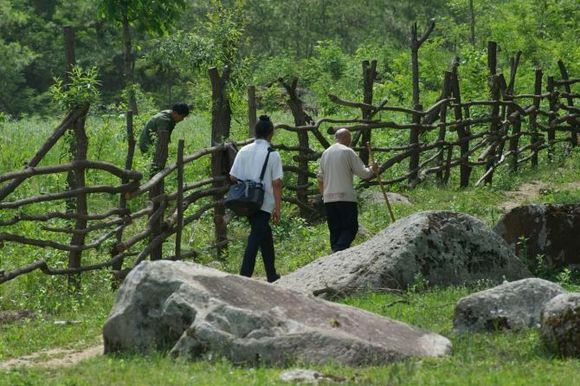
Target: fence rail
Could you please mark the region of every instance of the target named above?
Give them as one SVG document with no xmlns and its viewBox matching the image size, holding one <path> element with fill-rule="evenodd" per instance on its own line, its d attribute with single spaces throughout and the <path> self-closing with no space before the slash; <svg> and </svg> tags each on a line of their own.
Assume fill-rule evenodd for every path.
<svg viewBox="0 0 580 386">
<path fill-rule="evenodd" d="M 0 269 L 0 284 L 39 269 L 48 275 L 69 275 L 77 283 L 79 273 L 108 267 L 120 277 L 146 257 L 178 259 L 198 256 L 198 250 L 183 251 L 181 247 L 182 229 L 212 211 L 215 233 L 215 247 L 219 254 L 227 245 L 227 221 L 223 197 L 228 188 L 227 173 L 233 156 L 232 148 L 250 143 L 252 138 L 233 143 L 224 141 L 230 134 L 231 113 L 227 88 L 229 71 L 226 67 L 221 75 L 216 68 L 209 71 L 213 86 L 212 145 L 188 155 L 183 154 L 184 142 L 179 143 L 177 160 L 167 165 L 168 135 L 159 133 L 151 174 L 144 182 L 142 174 L 132 169 L 135 143 L 131 111 L 127 115 L 127 154 L 124 168 L 103 161 L 86 159 L 88 143 L 84 126 L 89 106 L 83 106 L 70 112 L 24 168 L 0 175 L 0 209 L 6 214 L 0 221 L 0 244 L 15 243 L 65 252 L 69 255 L 68 268 L 52 269 L 47 260 L 41 259 L 8 272 Z M 385 186 L 405 182 L 412 187 L 433 176 L 441 184 L 449 183 L 456 169 L 460 187 L 492 182 L 495 171 L 505 163 L 513 173 L 529 162 L 533 168 L 538 165 L 540 152 L 545 151 L 551 160 L 558 148 L 567 153 L 577 144 L 579 108 L 574 106 L 579 94 L 571 90 L 580 79 L 570 79 L 564 63 L 559 62 L 561 80 L 549 75 L 543 90 L 544 74 L 536 69 L 533 93 L 513 94 L 520 54 L 513 57 L 508 82 L 496 69 L 496 45 L 489 43 L 489 100 L 462 101 L 458 65 L 444 72 L 440 98 L 425 110 L 419 102 L 418 88 L 414 90 L 414 108 L 387 105 L 387 101 L 373 102 L 372 88 L 376 78 L 376 61 L 363 63 L 364 102 L 346 100 L 336 95 L 327 96 L 332 103 L 354 110 L 352 119 L 325 117 L 315 120 L 307 114 L 297 92 L 298 79 L 278 81 L 288 94 L 288 106 L 294 117 L 294 124 L 280 123 L 275 128 L 296 134 L 296 142 L 275 144 L 274 148 L 289 155 L 293 162 L 283 166 L 288 175 L 283 200 L 297 207 L 302 217 L 320 216 L 320 195 L 316 188 L 315 164 L 332 141 L 322 133 L 332 134 L 342 128 L 353 132 L 353 148 L 366 160 L 370 151 L 366 145 L 377 131 L 409 132 L 408 144 L 369 148 L 381 158 L 379 173 Z M 60 173 L 68 173 L 73 184 L 65 191 L 9 200 L 12 193 L 27 180 Z M 70 162 L 49 166 L 38 166 L 42 159 L 68 130 L 74 134 L 77 147 Z M 90 195 L 106 193 L 118 196 L 118 206 L 99 213 L 88 212 Z M 184 168 L 207 157 L 211 158 L 211 173 L 197 181 L 184 182 Z M 56 236 L 48 239 L 22 236 L 9 230 L 23 222 L 35 222 L 41 231 Z M 86 185 L 85 175 L 88 170 L 97 170 L 119 179 L 119 185 Z M 82 252 L 101 249 L 106 245 L 109 252 L 107 261 L 86 265 L 81 264 Z M 250 123 L 256 120 L 256 89 L 251 86 L 248 90 L 248 115 Z M 21 209 L 39 205 L 52 205 L 45 214 L 24 213 Z M 175 235 L 174 254 L 163 253 L 163 244 Z M 176 190 L 168 193 L 164 184 L 169 178 L 178 180 Z M 52 211 L 55 203 L 72 202 L 64 211 Z M 379 113 L 396 114 L 397 119 L 382 120 Z M 423 37 L 415 41 L 417 52 L 421 43 L 428 37 L 431 26 Z M 145 203 L 138 209 L 129 209 L 131 200 Z M 364 189 L 378 182 L 372 180 L 361 182 L 359 188 Z M 487 113 L 474 115 L 474 108 L 487 109 Z M 413 70 L 414 84 L 418 82 L 418 68 Z M 394 167 L 408 161 L 408 167 Z M 70 237 L 70 242 L 64 242 L 65 235 Z"/>
</svg>

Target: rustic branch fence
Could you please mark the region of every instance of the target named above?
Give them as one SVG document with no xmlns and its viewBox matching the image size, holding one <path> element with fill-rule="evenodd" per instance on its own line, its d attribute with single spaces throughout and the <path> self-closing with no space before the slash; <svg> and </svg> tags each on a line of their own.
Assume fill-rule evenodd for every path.
<svg viewBox="0 0 580 386">
<path fill-rule="evenodd" d="M 208 70 L 213 89 L 211 146 L 185 156 L 183 141 L 179 142 L 176 162 L 168 164 L 168 136 L 162 132 L 158 137 L 150 178 L 144 182 L 141 173 L 132 170 L 135 144 L 131 111 L 127 113 L 127 154 L 124 169 L 106 162 L 86 160 L 89 142 L 84 129 L 89 105 L 72 110 L 23 169 L 0 175 L 0 208 L 4 214 L 0 219 L 0 228 L 9 229 L 22 222 L 38 222 L 41 232 L 51 235 L 70 234 L 71 242 L 53 241 L 59 237 L 31 238 L 7 231 L 0 232 L 0 244 L 16 243 L 69 253 L 67 268 L 52 268 L 44 258 L 7 272 L 0 269 L 0 284 L 37 269 L 49 275 L 68 275 L 76 286 L 79 282 L 78 274 L 86 271 L 109 268 L 119 277 L 148 257 L 152 259 L 182 259 L 196 257 L 198 250 L 181 251 L 182 229 L 199 220 L 204 213 L 212 211 L 215 234 L 215 247 L 220 257 L 228 242 L 226 213 L 222 199 L 228 188 L 227 174 L 234 155 L 233 149 L 253 141 L 249 139 L 233 143 L 225 141 L 230 135 L 231 112 L 227 85 L 230 73 L 226 66 L 221 74 L 214 68 Z M 294 118 L 294 124 L 277 124 L 276 129 L 297 133 L 297 144 L 276 144 L 274 148 L 290 155 L 293 162 L 283 166 L 293 184 L 285 186 L 284 201 L 297 206 L 301 216 L 308 217 L 321 215 L 320 195 L 316 189 L 315 168 L 322 151 L 333 142 L 323 134 L 323 126 L 329 135 L 344 127 L 354 133 L 353 148 L 368 160 L 367 144 L 376 130 L 409 131 L 409 144 L 389 147 L 371 147 L 372 152 L 390 157 L 380 163 L 379 173 L 402 171 L 399 175 L 383 178 L 383 184 L 408 183 L 411 187 L 433 175 L 440 184 L 449 183 L 454 169 L 458 170 L 459 187 L 467 187 L 476 177 L 475 184 L 492 183 L 494 172 L 507 161 L 510 172 L 515 172 L 527 161 L 535 168 L 539 162 L 539 153 L 545 149 L 550 160 L 554 156 L 558 144 L 565 144 L 564 152 L 577 145 L 578 109 L 573 103 L 579 94 L 572 92 L 572 87 L 579 79 L 570 79 L 564 63 L 559 62 L 561 80 L 547 76 L 546 92 L 542 92 L 543 72 L 536 69 L 534 93 L 515 95 L 514 91 L 520 52 L 511 59 L 509 82 L 497 71 L 496 44 L 488 44 L 489 100 L 462 101 L 457 59 L 451 70 L 444 72 L 440 98 L 430 107 L 424 110 L 419 100 L 417 55 L 419 48 L 433 29 L 432 24 L 421 38 L 417 38 L 417 27 L 413 26 L 413 108 L 387 105 L 386 100 L 373 105 L 373 85 L 377 77 L 377 61 L 362 62 L 363 102 L 349 101 L 334 95 L 328 95 L 333 103 L 360 111 L 348 119 L 322 118 L 315 120 L 307 114 L 297 91 L 298 79 L 278 80 L 288 95 L 287 103 Z M 6 200 L 26 179 L 67 172 L 71 188 L 65 191 L 12 200 Z M 76 147 L 71 162 L 52 166 L 38 166 L 42 159 L 68 130 L 74 135 Z M 211 174 L 202 180 L 184 183 L 184 168 L 205 157 L 211 157 Z M 118 206 L 100 213 L 90 213 L 90 194 L 105 193 L 118 195 Z M 86 186 L 86 173 L 89 169 L 108 173 L 121 180 L 119 185 Z M 73 201 L 75 210 L 49 211 L 42 214 L 29 214 L 22 209 L 32 206 L 40 211 L 39 203 L 61 208 L 59 202 Z M 101 249 L 108 244 L 108 259 L 94 264 L 82 264 L 82 252 Z M 255 121 L 257 108 L 255 86 L 248 89 L 248 117 L 250 129 Z M 379 113 L 404 115 L 409 118 L 400 122 L 378 119 Z M 148 194 L 143 207 L 130 211 L 128 202 Z M 163 253 L 162 245 L 175 235 L 174 254 Z M 166 192 L 165 183 L 168 178 L 177 179 L 176 192 Z M 488 108 L 487 114 L 471 114 L 475 108 Z M 372 180 L 360 183 L 362 190 L 376 183 Z M 69 221 L 69 226 L 54 226 L 55 222 Z M 407 169 L 394 166 L 409 161 Z"/>
</svg>

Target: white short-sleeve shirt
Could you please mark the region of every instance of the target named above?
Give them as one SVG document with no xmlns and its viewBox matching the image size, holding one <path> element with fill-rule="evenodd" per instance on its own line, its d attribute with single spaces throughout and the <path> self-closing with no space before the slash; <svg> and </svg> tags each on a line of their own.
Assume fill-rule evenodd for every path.
<svg viewBox="0 0 580 386">
<path fill-rule="evenodd" d="M 241 148 L 237 154 L 229 174 L 239 180 L 252 180 L 258 182 L 260 181 L 260 174 L 270 146 L 269 142 L 263 139 L 257 139 L 252 143 Z M 283 178 L 283 171 L 281 159 L 278 152 L 272 151 L 270 154 L 263 181 L 265 191 L 263 204 L 261 210 L 272 213 L 274 206 L 274 199 L 272 182 Z"/>
</svg>

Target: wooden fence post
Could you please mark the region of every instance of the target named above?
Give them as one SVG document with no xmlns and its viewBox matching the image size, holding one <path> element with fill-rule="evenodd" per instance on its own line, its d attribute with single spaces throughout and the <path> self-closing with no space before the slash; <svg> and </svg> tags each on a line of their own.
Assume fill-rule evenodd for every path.
<svg viewBox="0 0 580 386">
<path fill-rule="evenodd" d="M 87 225 L 88 206 L 87 199 L 87 193 L 79 193 L 76 197 L 76 209 L 75 232 L 71 239 L 70 246 L 80 247 L 84 246 L 86 234 L 84 231 Z M 73 127 L 76 147 L 74 161 L 84 161 L 87 159 L 88 145 L 88 139 L 85 128 L 86 116 L 89 106 L 81 108 L 85 111 L 75 122 Z M 79 167 L 73 171 L 74 185 L 77 189 L 85 189 L 85 168 Z M 82 249 L 70 251 L 69 256 L 68 268 L 81 268 Z M 80 278 L 79 274 L 71 274 L 69 277 L 69 284 L 76 288 L 80 288 Z"/>
<path fill-rule="evenodd" d="M 500 140 L 497 136 L 498 132 L 500 117 L 500 93 L 501 93 L 499 81 L 497 74 L 497 43 L 493 41 L 488 41 L 488 55 L 487 60 L 488 64 L 489 76 L 488 81 L 490 89 L 490 95 L 491 99 L 494 103 L 490 110 L 490 114 L 492 121 L 490 125 L 489 146 L 487 154 L 488 161 L 486 165 L 486 176 L 484 182 L 491 185 L 493 177 L 493 169 L 496 159 L 496 148 Z"/>
<path fill-rule="evenodd" d="M 537 168 L 538 164 L 538 150 L 540 138 L 538 134 L 537 120 L 538 112 L 539 108 L 540 110 L 542 87 L 542 80 L 543 74 L 541 69 L 536 69 L 535 72 L 534 95 L 533 100 L 533 105 L 535 108 L 530 115 L 529 121 L 529 125 L 531 134 L 530 140 L 531 144 L 532 155 L 531 160 L 531 164 L 533 168 Z"/>
<path fill-rule="evenodd" d="M 487 59 L 489 74 L 492 75 L 496 75 L 497 73 L 497 43 L 493 41 L 488 41 L 488 46 L 487 50 L 488 54 Z"/>
<path fill-rule="evenodd" d="M 411 30 L 411 60 L 412 68 L 413 90 L 413 106 L 419 105 L 420 101 L 419 76 L 419 70 L 418 51 L 421 46 L 427 39 L 433 30 L 435 25 L 435 21 L 431 21 L 431 22 L 426 32 L 418 39 L 417 23 L 413 23 Z"/>
<path fill-rule="evenodd" d="M 127 146 L 127 153 L 125 163 L 125 170 L 133 170 L 133 161 L 136 143 L 133 128 L 133 112 L 129 110 L 126 113 L 126 124 Z M 123 210 L 127 208 L 127 198 L 125 194 L 120 194 L 119 201 L 119 208 Z M 112 271 L 122 271 L 123 259 L 120 259 L 112 265 Z M 116 232 L 116 245 L 118 245 L 122 242 L 123 232 L 123 228 Z M 113 257 L 120 253 L 115 246 L 111 251 L 111 257 Z M 130 180 L 126 177 L 121 178 L 122 184 L 126 184 Z"/>
<path fill-rule="evenodd" d="M 421 117 L 422 105 L 418 104 L 413 107 L 417 112 L 413 114 L 413 123 L 415 126 L 410 129 L 409 145 L 412 147 L 410 156 L 409 161 L 409 173 L 408 182 L 410 186 L 415 186 L 418 182 L 418 173 L 419 163 L 420 159 L 419 138 L 421 131 Z"/>
<path fill-rule="evenodd" d="M 488 160 L 486 164 L 486 176 L 484 180 L 486 184 L 491 184 L 493 179 L 493 170 L 496 160 L 497 147 L 502 138 L 498 138 L 499 133 L 500 113 L 500 91 L 499 78 L 496 74 L 489 77 L 490 89 L 490 96 L 492 101 L 494 102 L 490 110 L 491 121 L 489 138 L 490 138 L 488 151 L 486 157 Z"/>
<path fill-rule="evenodd" d="M 377 76 L 376 68 L 377 66 L 377 61 L 373 59 L 370 63 L 366 60 L 362 62 L 363 86 L 363 104 L 372 105 L 373 101 L 373 86 Z M 354 147 L 358 141 L 360 136 L 362 139 L 362 146 L 359 155 L 365 166 L 369 161 L 369 156 L 366 144 L 371 142 L 371 129 L 364 129 L 356 133 L 352 142 Z M 363 120 L 370 120 L 373 114 L 373 110 L 363 107 L 361 108 Z"/>
<path fill-rule="evenodd" d="M 223 144 L 224 140 L 230 136 L 231 118 L 231 110 L 227 85 L 230 74 L 230 68 L 225 65 L 221 77 L 217 68 L 213 67 L 208 70 L 212 86 L 212 133 L 211 138 L 212 146 Z M 218 258 L 221 258 L 223 250 L 227 247 L 227 224 L 225 220 L 226 209 L 223 203 L 223 194 L 216 193 L 213 198 L 216 203 L 214 207 L 214 231 L 216 242 Z M 212 152 L 211 163 L 212 178 L 216 179 L 213 184 L 213 188 L 221 188 L 229 182 L 216 178 L 228 175 L 225 153 L 224 151 Z"/>
<path fill-rule="evenodd" d="M 437 164 L 440 169 L 437 171 L 436 176 L 440 183 L 446 183 L 444 176 L 443 170 L 444 158 L 444 151 L 446 146 L 442 144 L 445 140 L 446 134 L 446 124 L 447 106 L 447 102 L 441 106 L 439 113 L 440 117 L 439 121 L 441 126 L 440 125 L 438 136 L 438 142 L 441 143 L 437 159 Z M 451 83 L 453 79 L 453 74 L 449 71 L 444 72 L 444 76 L 442 88 L 442 98 L 448 98 L 451 94 Z M 451 144 L 449 147 L 452 152 Z"/>
<path fill-rule="evenodd" d="M 249 129 L 248 133 L 250 138 L 255 136 L 254 130 L 257 120 L 257 115 L 256 92 L 256 87 L 252 85 L 247 87 L 248 99 L 248 115 Z"/>
<path fill-rule="evenodd" d="M 164 193 L 164 179 L 161 179 L 149 192 L 149 197 L 153 202 L 153 206 L 152 213 L 150 217 L 150 223 L 151 231 L 150 242 L 154 241 L 156 237 L 162 233 L 163 213 L 157 213 L 160 209 L 162 212 L 165 205 L 160 198 Z M 169 132 L 165 130 L 158 130 L 157 133 L 156 147 L 153 162 L 151 166 L 151 177 L 159 171 L 165 167 L 168 156 Z M 150 256 L 150 260 L 161 260 L 163 255 L 162 248 L 162 243 L 151 249 Z"/>
<path fill-rule="evenodd" d="M 521 132 L 521 118 L 518 116 L 514 122 L 510 122 L 511 115 L 516 112 L 516 108 L 510 104 L 507 109 L 507 114 L 506 125 L 512 125 L 511 136 L 509 142 L 509 150 L 511 154 L 510 161 L 510 171 L 515 173 L 518 169 L 518 159 L 519 139 Z M 513 102 L 514 98 L 513 98 L 515 87 L 516 74 L 522 52 L 518 51 L 515 57 L 510 58 L 510 81 L 507 88 L 505 100 Z M 509 131 L 510 130 L 506 130 L 506 136 Z"/>
<path fill-rule="evenodd" d="M 552 163 L 554 156 L 554 152 L 555 130 L 552 125 L 552 122 L 557 119 L 556 107 L 557 103 L 557 93 L 555 90 L 555 84 L 553 76 L 548 76 L 547 81 L 547 90 L 549 94 L 548 98 L 549 102 L 548 125 L 547 133 L 548 147 L 548 160 Z"/>
<path fill-rule="evenodd" d="M 65 90 L 69 88 L 71 79 L 71 73 L 76 63 L 75 54 L 75 35 L 73 27 L 69 26 L 63 27 L 63 31 L 65 50 L 65 63 L 64 86 Z M 75 188 L 76 178 L 73 171 L 67 172 L 67 190 L 74 190 Z M 65 201 L 67 213 L 74 213 L 75 209 L 75 198 L 70 198 Z M 73 137 L 69 144 L 69 154 L 71 159 L 74 159 L 77 149 L 74 136 Z M 70 129 L 74 131 L 73 125 L 77 122 L 74 122 Z"/>
<path fill-rule="evenodd" d="M 463 188 L 468 186 L 471 172 L 471 168 L 469 164 L 469 142 L 468 138 L 470 134 L 469 126 L 463 124 L 463 118 L 461 94 L 458 73 L 459 59 L 455 58 L 452 70 L 451 94 L 454 99 L 454 118 L 456 122 L 458 122 L 457 130 L 458 138 L 460 142 L 460 157 L 461 161 L 460 166 L 460 187 Z"/>
<path fill-rule="evenodd" d="M 411 30 L 411 60 L 412 70 L 413 92 L 413 106 L 415 111 L 422 111 L 422 107 L 420 103 L 419 72 L 418 50 L 427 39 L 433 30 L 435 25 L 435 21 L 431 21 L 430 25 L 424 34 L 418 39 L 417 23 L 413 23 Z M 418 171 L 420 155 L 419 146 L 419 137 L 421 130 L 420 126 L 422 116 L 416 113 L 413 116 L 413 122 L 416 126 L 413 127 L 410 132 L 409 144 L 414 147 L 411 154 L 409 162 L 409 168 L 410 174 L 408 178 L 409 185 L 414 186 L 418 181 Z"/>
<path fill-rule="evenodd" d="M 297 94 L 297 88 L 298 78 L 294 78 L 290 84 L 280 78 L 279 81 L 286 91 L 288 95 L 287 103 L 290 108 L 294 118 L 295 126 L 304 126 L 308 123 L 312 123 L 312 119 L 304 110 L 303 102 Z M 299 130 L 297 134 L 299 143 L 298 166 L 299 170 L 306 172 L 309 170 L 309 157 L 310 153 L 308 132 L 304 130 Z M 307 218 L 310 213 L 307 209 L 308 205 L 308 196 L 307 192 L 309 184 L 307 173 L 299 173 L 297 177 L 297 182 L 296 199 L 307 207 L 300 205 L 300 214 L 303 218 Z"/>
<path fill-rule="evenodd" d="M 573 147 L 578 146 L 578 129 L 577 124 L 578 120 L 575 118 L 571 124 L 571 143 Z M 564 83 L 565 90 L 568 95 L 566 96 L 567 102 L 568 107 L 574 107 L 574 99 L 572 96 L 572 91 L 569 83 Z M 562 60 L 558 60 L 558 64 L 563 81 L 568 81 L 569 77 L 567 69 Z"/>
<path fill-rule="evenodd" d="M 76 63 L 75 54 L 75 36 L 73 27 L 69 26 L 65 26 L 63 29 L 65 49 L 65 69 L 64 84 L 67 85 L 69 84 L 70 80 L 69 74 L 73 69 Z"/>
<path fill-rule="evenodd" d="M 175 260 L 181 260 L 181 245 L 183 226 L 183 195 L 184 173 L 184 166 L 183 162 L 184 154 L 184 140 L 182 139 L 178 142 L 177 165 L 177 200 L 176 198 L 177 213 L 175 247 Z"/>
</svg>

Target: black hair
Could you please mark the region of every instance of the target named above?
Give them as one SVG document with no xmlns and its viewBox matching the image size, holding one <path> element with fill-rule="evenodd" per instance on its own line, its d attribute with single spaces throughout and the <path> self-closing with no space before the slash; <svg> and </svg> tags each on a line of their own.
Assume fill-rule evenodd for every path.
<svg viewBox="0 0 580 386">
<path fill-rule="evenodd" d="M 264 139 L 265 139 L 273 132 L 274 128 L 273 124 L 268 115 L 261 115 L 258 121 L 255 126 L 254 130 L 255 134 L 255 138 Z"/>
<path fill-rule="evenodd" d="M 178 114 L 184 117 L 186 117 L 190 112 L 190 106 L 185 103 L 180 102 L 173 104 L 172 110 Z"/>
</svg>

